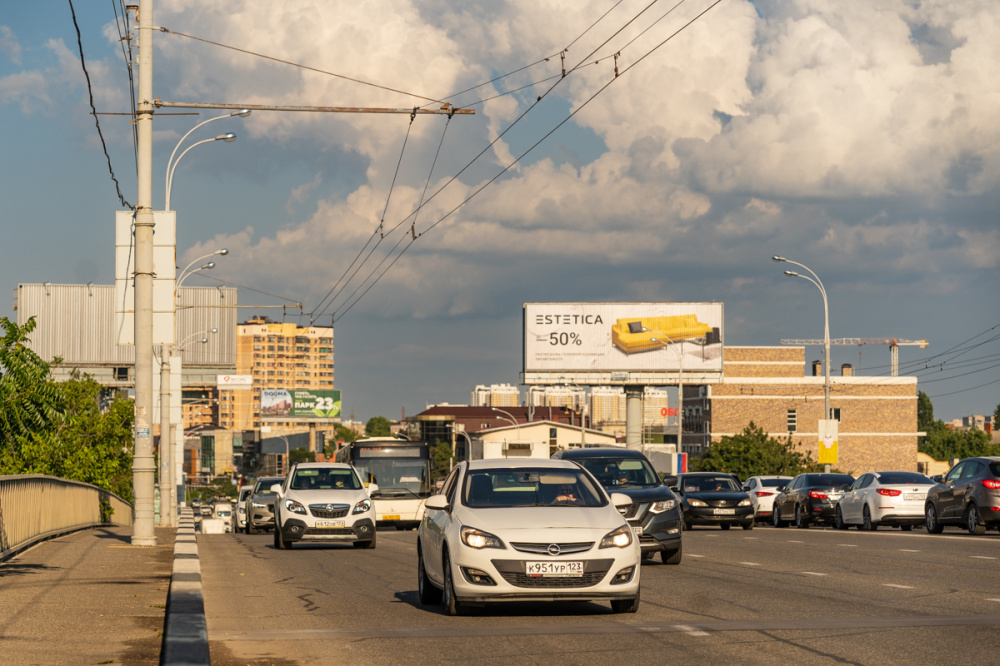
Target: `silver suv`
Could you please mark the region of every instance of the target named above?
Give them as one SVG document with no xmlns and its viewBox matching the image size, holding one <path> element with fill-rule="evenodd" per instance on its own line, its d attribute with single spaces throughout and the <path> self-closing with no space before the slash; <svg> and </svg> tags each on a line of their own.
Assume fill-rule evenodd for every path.
<svg viewBox="0 0 1000 666">
<path fill-rule="evenodd" d="M 376 544 L 375 515 L 374 506 L 368 494 L 378 490 L 374 483 L 366 489 L 353 466 L 343 463 L 301 463 L 293 466 L 282 484 L 271 486 L 276 496 L 275 509 L 274 545 L 276 549 L 288 549 L 297 541 L 330 542 L 351 542 L 355 547 L 374 548 Z"/>
<path fill-rule="evenodd" d="M 280 476 L 262 477 L 257 479 L 249 496 L 245 501 L 246 513 L 246 534 L 255 534 L 261 530 L 273 529 L 274 523 L 274 508 L 275 496 L 272 490 L 273 484 L 280 484 L 285 478 Z"/>
</svg>

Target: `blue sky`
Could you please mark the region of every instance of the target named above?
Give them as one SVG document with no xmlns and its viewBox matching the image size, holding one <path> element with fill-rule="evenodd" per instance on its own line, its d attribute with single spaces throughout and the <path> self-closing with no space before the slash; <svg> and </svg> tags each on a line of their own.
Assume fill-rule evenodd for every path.
<svg viewBox="0 0 1000 666">
<path fill-rule="evenodd" d="M 154 3 L 157 26 L 461 106 L 559 75 L 562 49 L 571 72 L 531 110 L 528 106 L 558 78 L 474 106 L 478 114 L 449 122 L 428 191 L 446 186 L 417 216 L 418 239 L 353 306 L 353 282 L 327 310 L 317 307 L 357 255 L 381 218 L 397 163 L 400 168 L 385 217 L 389 228 L 403 221 L 420 199 L 446 120 L 419 115 L 400 159 L 408 116 L 265 113 L 214 122 L 191 139 L 233 130 L 239 140 L 192 149 L 176 171 L 171 202 L 178 215 L 178 252 L 182 263 L 221 246 L 231 248 L 213 275 L 287 300 L 241 290 L 241 303 L 261 305 L 300 301 L 323 324 L 336 312 L 336 375 L 348 414 L 398 416 L 440 401 L 465 402 L 476 383 L 517 382 L 521 359 L 521 303 L 537 301 L 723 301 L 729 345 L 777 345 L 782 338 L 822 338 L 822 300 L 813 285 L 785 277 L 769 257 L 779 253 L 818 272 L 829 293 L 832 337 L 927 338 L 929 349 L 902 348 L 902 371 L 917 374 L 941 419 L 992 411 L 1000 401 L 998 278 L 1000 235 L 1000 94 L 1000 7 L 994 1 L 849 3 L 724 1 L 670 42 L 653 49 L 708 3 L 690 2 L 654 25 L 670 6 L 657 4 L 618 33 L 648 2 L 599 0 L 333 2 L 263 3 L 241 0 L 223 4 L 175 0 Z M 93 121 L 68 3 L 40 0 L 12 5 L 0 15 L 0 196 L 4 237 L 0 250 L 0 287 L 34 282 L 111 284 L 113 277 L 113 218 L 120 205 Z M 156 33 L 154 95 L 169 101 L 409 107 L 426 101 L 168 34 Z M 129 109 L 128 82 L 111 3 L 75 3 L 97 110 L 120 113 Z M 100 124 L 124 197 L 135 203 L 135 155 L 127 117 L 102 114 Z M 179 137 L 211 113 L 159 116 L 154 123 L 154 208 L 162 207 L 165 162 Z M 861 374 L 888 374 L 889 350 L 883 347 L 835 347 L 834 367 L 853 362 Z M 579 111 L 519 163 L 452 214 L 447 214 L 573 111 Z M 408 220 L 377 247 L 360 275 L 367 275 L 399 238 L 410 239 Z M 456 98 L 448 95 L 529 65 L 527 69 Z M 524 118 L 490 149 L 487 145 L 525 110 Z M 612 53 L 623 75 L 614 79 Z"/>
</svg>

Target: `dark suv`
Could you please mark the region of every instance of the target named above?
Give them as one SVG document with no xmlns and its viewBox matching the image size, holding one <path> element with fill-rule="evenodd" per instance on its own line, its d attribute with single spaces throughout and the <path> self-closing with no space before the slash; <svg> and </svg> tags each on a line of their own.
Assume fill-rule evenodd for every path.
<svg viewBox="0 0 1000 666">
<path fill-rule="evenodd" d="M 852 475 L 835 473 L 804 473 L 793 478 L 777 496 L 774 501 L 772 513 L 772 522 L 775 527 L 783 527 L 791 520 L 797 528 L 807 528 L 813 523 L 821 523 L 834 524 L 837 503 L 855 480 Z"/>
<path fill-rule="evenodd" d="M 955 465 L 943 478 L 935 477 L 939 483 L 928 491 L 925 506 L 925 524 L 928 533 L 940 534 L 944 525 L 963 525 L 971 535 L 982 535 L 990 527 L 1000 528 L 1000 456 L 965 458 Z"/>
<path fill-rule="evenodd" d="M 607 491 L 628 495 L 632 500 L 631 504 L 620 509 L 639 541 L 644 561 L 650 560 L 658 551 L 664 564 L 678 565 L 682 559 L 682 524 L 679 503 L 671 490 L 662 484 L 659 476 L 648 460 L 640 451 L 620 448 L 591 448 L 559 451 L 551 457 L 558 459 L 570 460 L 579 464 L 592 474 Z"/>
</svg>

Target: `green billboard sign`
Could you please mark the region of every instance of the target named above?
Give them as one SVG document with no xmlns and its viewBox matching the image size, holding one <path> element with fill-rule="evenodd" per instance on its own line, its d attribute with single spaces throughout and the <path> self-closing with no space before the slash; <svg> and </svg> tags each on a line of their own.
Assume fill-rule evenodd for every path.
<svg viewBox="0 0 1000 666">
<path fill-rule="evenodd" d="M 279 389 L 263 389 L 261 393 L 261 415 L 263 419 L 298 418 L 314 418 L 331 419 L 341 415 L 341 390 Z"/>
</svg>

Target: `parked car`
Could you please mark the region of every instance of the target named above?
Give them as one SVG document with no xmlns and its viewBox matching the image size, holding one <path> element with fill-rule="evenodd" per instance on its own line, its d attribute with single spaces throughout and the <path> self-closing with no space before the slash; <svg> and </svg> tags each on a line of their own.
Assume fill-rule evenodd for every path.
<svg viewBox="0 0 1000 666">
<path fill-rule="evenodd" d="M 641 553 L 639 542 L 619 510 L 633 502 L 626 494 L 608 493 L 582 467 L 568 460 L 522 459 L 491 459 L 460 462 L 447 477 L 441 493 L 426 499 L 424 517 L 418 529 L 417 562 L 419 600 L 424 604 L 444 603 L 449 615 L 463 614 L 469 603 L 538 599 L 609 600 L 614 612 L 636 612 L 640 602 L 639 584 Z"/>
<path fill-rule="evenodd" d="M 240 488 L 238 495 L 236 509 L 236 522 L 235 529 L 239 531 L 245 531 L 247 520 L 247 512 L 246 501 L 253 490 L 253 485 L 247 485 Z"/>
<path fill-rule="evenodd" d="M 271 489 L 273 485 L 283 483 L 284 476 L 259 477 L 255 482 L 251 493 L 245 502 L 247 516 L 246 533 L 250 535 L 255 534 L 259 531 L 273 529 L 274 523 L 274 507 L 275 495 Z"/>
<path fill-rule="evenodd" d="M 855 481 L 839 501 L 835 510 L 835 526 L 840 530 L 856 524 L 861 530 L 874 531 L 881 525 L 899 527 L 906 532 L 924 523 L 924 507 L 927 491 L 935 484 L 930 478 L 920 473 L 904 471 L 882 471 L 863 474 Z"/>
<path fill-rule="evenodd" d="M 772 511 L 772 524 L 776 527 L 784 527 L 792 520 L 797 528 L 806 528 L 815 523 L 834 524 L 837 503 L 854 481 L 854 477 L 848 474 L 830 473 L 804 473 L 793 478 L 775 498 Z"/>
<path fill-rule="evenodd" d="M 294 464 L 282 484 L 274 484 L 271 489 L 276 495 L 275 508 L 274 543 L 275 549 L 289 549 L 297 542 L 350 542 L 353 546 L 363 548 L 376 548 L 375 508 L 369 494 L 379 490 L 373 482 L 366 489 L 355 468 L 347 463 L 312 462 Z"/>
<path fill-rule="evenodd" d="M 745 531 L 754 527 L 754 510 L 749 495 L 741 490 L 733 475 L 727 473 L 711 472 L 693 472 L 664 478 L 665 482 L 675 491 L 680 499 L 683 517 L 684 529 L 690 529 L 695 525 L 718 525 L 722 530 L 727 530 L 734 525 L 740 525 Z"/>
<path fill-rule="evenodd" d="M 754 521 L 759 522 L 770 522 L 774 500 L 777 495 L 793 477 L 788 476 L 767 475 L 750 477 L 742 486 L 742 490 L 748 494 L 754 509 Z"/>
<path fill-rule="evenodd" d="M 563 450 L 553 455 L 554 459 L 570 460 L 579 464 L 592 474 L 608 493 L 616 492 L 629 496 L 632 502 L 624 509 L 624 516 L 639 540 L 643 560 L 651 560 L 658 552 L 664 564 L 676 565 L 682 561 L 682 531 L 683 525 L 680 507 L 677 497 L 661 480 L 651 463 L 640 451 L 620 448 L 584 448 Z"/>
<path fill-rule="evenodd" d="M 925 518 L 926 530 L 932 534 L 939 534 L 945 525 L 963 525 L 971 535 L 982 535 L 990 527 L 1000 528 L 1000 457 L 994 456 L 965 458 L 958 463 L 928 491 L 925 504 Z"/>
</svg>

